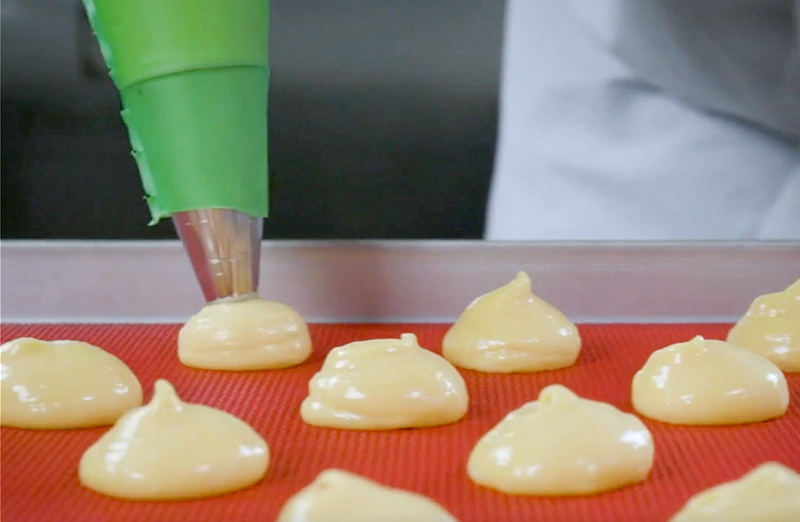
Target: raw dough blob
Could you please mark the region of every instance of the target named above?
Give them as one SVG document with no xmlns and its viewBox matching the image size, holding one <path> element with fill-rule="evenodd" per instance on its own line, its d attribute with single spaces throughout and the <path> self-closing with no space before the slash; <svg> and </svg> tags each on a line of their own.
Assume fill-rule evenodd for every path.
<svg viewBox="0 0 800 522">
<path fill-rule="evenodd" d="M 387 487 L 366 478 L 342 470 L 330 469 L 320 473 L 312 483 L 289 499 L 284 505 L 276 522 L 458 522 L 455 518 L 441 506 L 429 498 L 404 490 Z"/>
<path fill-rule="evenodd" d="M 34 429 L 65 429 L 95 427 L 112 424 L 127 411 L 142 404 L 142 388 L 137 378 L 124 362 L 100 348 L 84 342 L 68 340 L 44 341 L 32 338 L 20 338 L 3 344 L 0 348 L 1 419 L 2 425 Z"/>
<path fill-rule="evenodd" d="M 346 429 L 375 430 L 436 426 L 456 422 L 467 413 L 469 399 L 464 380 L 455 368 L 442 357 L 419 346 L 415 335 L 406 332 L 398 339 L 383 339 L 355 342 L 336 348 L 329 353 L 322 368 L 309 382 L 309 396 L 302 402 L 301 415 L 306 423 L 317 426 Z"/>
<path fill-rule="evenodd" d="M 477 484 L 515 495 L 557 496 L 588 495 L 604 492 L 642 481 L 648 476 L 654 462 L 654 448 L 651 434 L 642 422 L 634 415 L 622 412 L 610 404 L 581 398 L 562 385 L 551 385 L 542 390 L 537 400 L 528 403 L 511 413 L 479 440 L 469 457 L 467 468 L 469 477 Z"/>
<path fill-rule="evenodd" d="M 723 341 L 709 340 L 698 335 L 690 341 L 671 345 L 652 353 L 643 367 L 635 374 L 632 384 L 632 403 L 637 412 L 652 419 L 673 424 L 704 425 L 741 424 L 763 421 L 784 415 L 788 407 L 789 397 L 787 382 L 781 370 L 767 359 L 744 349 Z"/>
<path fill-rule="evenodd" d="M 155 393 L 150 403 L 127 413 L 82 456 L 79 467 L 80 482 L 86 487 L 109 496 L 135 500 L 162 500 L 185 499 L 217 495 L 245 488 L 259 481 L 267 471 L 270 454 L 268 446 L 262 437 L 245 422 L 227 412 L 207 406 L 182 402 L 172 385 L 163 379 L 155 383 Z"/>
<path fill-rule="evenodd" d="M 187 322 L 180 331 L 178 341 L 178 352 L 181 362 L 186 366 L 203 369 L 222 370 L 253 370 L 285 368 L 299 364 L 306 360 L 313 350 L 308 328 L 301 315 L 285 304 L 255 298 L 238 301 L 221 301 L 208 304 Z"/>
<path fill-rule="evenodd" d="M 575 325 L 558 310 L 532 293 L 530 278 L 521 271 L 512 282 L 494 291 L 477 298 L 470 304 L 446 334 L 442 345 L 444 357 L 457 366 L 480 371 L 501 373 L 542 371 L 563 368 L 573 365 L 578 357 L 581 347 L 581 339 Z"/>
<path fill-rule="evenodd" d="M 775 462 L 768 462 L 756 468 L 737 480 L 713 487 L 691 498 L 679 512 L 671 518 L 671 522 L 800 522 L 800 474 L 790 468 Z"/>
<path fill-rule="evenodd" d="M 785 372 L 800 372 L 800 279 L 784 291 L 760 296 L 754 301 L 746 313 L 729 332 L 727 341 L 752 351 L 769 359 Z"/>
</svg>

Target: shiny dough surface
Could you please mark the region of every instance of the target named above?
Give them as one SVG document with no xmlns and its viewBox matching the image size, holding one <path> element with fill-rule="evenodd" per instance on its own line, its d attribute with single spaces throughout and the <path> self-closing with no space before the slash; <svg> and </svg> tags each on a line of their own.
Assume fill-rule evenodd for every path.
<svg viewBox="0 0 800 522">
<path fill-rule="evenodd" d="M 767 358 L 786 372 L 800 372 L 800 279 L 784 291 L 761 296 L 754 300 L 746 313 L 734 326 L 730 331 L 727 338 L 728 342 L 735 344 Z"/>
<path fill-rule="evenodd" d="M 336 469 L 329 469 L 320 473 L 312 483 L 289 499 L 284 505 L 276 522 L 458 522 L 455 518 L 439 504 L 424 496 L 408 491 L 388 487 L 352 473 Z"/>
<path fill-rule="evenodd" d="M 179 333 L 178 352 L 181 362 L 186 366 L 204 369 L 221 370 L 253 370 L 285 368 L 302 363 L 311 355 L 312 346 L 308 327 L 300 314 L 285 304 L 254 298 L 238 301 L 225 301 L 210 303 L 204 307 L 183 326 Z"/>
<path fill-rule="evenodd" d="M 443 356 L 457 366 L 485 372 L 533 372 L 564 368 L 574 364 L 580 353 L 581 339 L 577 328 L 567 317 L 554 307 L 532 293 L 531 282 L 527 275 L 521 271 L 513 281 L 498 289 L 477 298 L 466 308 L 444 337 L 442 348 Z"/>
<path fill-rule="evenodd" d="M 692 497 L 680 511 L 669 522 L 800 522 L 800 473 L 777 462 L 768 462 L 756 468 L 737 480 L 713 487 Z"/>
<path fill-rule="evenodd" d="M 707 425 L 739 424 L 763 421 L 783 415 L 789 406 L 789 393 L 785 377 L 779 368 L 765 358 L 724 341 L 706 339 L 697 336 L 690 341 L 671 345 L 652 353 L 643 367 L 635 374 L 632 384 L 632 400 L 635 410 L 646 417 L 673 424 Z"/>
<path fill-rule="evenodd" d="M 463 378 L 451 364 L 439 355 L 420 347 L 415 335 L 406 332 L 398 339 L 380 339 L 355 342 L 335 348 L 327 356 L 322 368 L 309 382 L 309 394 L 300 407 L 303 421 L 312 425 L 345 429 L 374 430 L 436 426 L 456 422 L 466 414 L 469 401 L 468 393 Z"/>
<path fill-rule="evenodd" d="M 19 338 L 3 344 L 0 348 L 0 388 L 2 425 L 33 429 L 64 429 L 93 427 L 113 424 L 125 412 L 142 404 L 142 388 L 137 378 L 124 362 L 100 348 L 84 342 L 68 340 L 44 341 L 32 338 Z"/>
<path fill-rule="evenodd" d="M 267 470 L 270 457 L 269 447 L 262 437 L 245 422 L 227 412 L 207 406 L 182 402 L 169 382 L 160 379 L 156 384 L 152 400 L 146 405 L 128 412 L 107 432 L 83 454 L 79 464 L 79 477 L 82 485 L 105 495 L 134 500 L 175 500 L 218 495 L 250 486 L 262 478 Z"/>
<path fill-rule="evenodd" d="M 538 398 L 509 413 L 504 419 L 480 439 L 470 454 L 467 465 L 468 475 L 475 483 L 510 494 L 546 496 L 590 495 L 615 489 L 644 480 L 650 472 L 654 459 L 654 447 L 651 433 L 636 416 L 624 412 L 607 403 L 581 398 L 564 386 L 556 384 L 544 388 Z"/>
</svg>

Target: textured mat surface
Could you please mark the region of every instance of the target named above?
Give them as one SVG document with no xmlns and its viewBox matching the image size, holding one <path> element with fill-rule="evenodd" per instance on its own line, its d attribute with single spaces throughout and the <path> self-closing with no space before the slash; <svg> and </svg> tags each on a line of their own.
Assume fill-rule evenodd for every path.
<svg viewBox="0 0 800 522">
<path fill-rule="evenodd" d="M 746 426 L 705 428 L 671 426 L 647 420 L 656 444 L 656 464 L 647 482 L 602 495 L 583 498 L 514 498 L 473 485 L 465 473 L 465 462 L 474 443 L 509 411 L 534 398 L 545 385 L 560 382 L 586 398 L 607 401 L 626 411 L 632 411 L 629 394 L 631 377 L 653 350 L 701 334 L 709 338 L 724 338 L 729 325 L 580 325 L 585 345 L 577 364 L 569 369 L 529 375 L 492 375 L 462 370 L 472 398 L 468 416 L 458 424 L 430 429 L 382 432 L 350 432 L 315 428 L 302 424 L 298 411 L 309 381 L 330 349 L 350 341 L 393 336 L 408 331 L 416 333 L 422 346 L 438 352 L 446 325 L 312 325 L 315 353 L 309 361 L 293 369 L 270 372 L 227 373 L 191 370 L 178 363 L 175 344 L 179 325 L 7 325 L 2 326 L 2 342 L 25 335 L 48 339 L 77 339 L 96 344 L 121 357 L 141 379 L 148 400 L 157 377 L 170 379 L 184 399 L 225 409 L 250 423 L 268 441 L 272 452 L 271 466 L 264 480 L 250 489 L 215 498 L 171 503 L 135 503 L 106 498 L 80 487 L 76 470 L 81 454 L 108 428 L 70 431 L 28 431 L 2 427 L 2 517 L 9 522 L 36 520 L 81 521 L 273 521 L 286 498 L 310 482 L 320 470 L 338 466 L 390 485 L 422 493 L 440 502 L 463 522 L 494 521 L 629 521 L 666 521 L 692 494 L 720 482 L 731 480 L 766 460 L 778 460 L 800 471 L 800 374 L 788 375 L 792 402 L 788 414 L 778 420 Z"/>
</svg>

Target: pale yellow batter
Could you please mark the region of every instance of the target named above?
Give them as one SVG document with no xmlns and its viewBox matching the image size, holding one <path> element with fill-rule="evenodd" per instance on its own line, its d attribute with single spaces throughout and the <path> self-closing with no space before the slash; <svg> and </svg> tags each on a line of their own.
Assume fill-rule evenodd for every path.
<svg viewBox="0 0 800 522">
<path fill-rule="evenodd" d="M 684 507 L 669 521 L 671 522 L 800 522 L 800 473 L 779 463 L 769 462 L 758 467 L 737 480 L 719 485 L 702 492 L 690 499 Z"/>
<path fill-rule="evenodd" d="M 507 415 L 503 420 L 480 439 L 469 456 L 467 467 L 469 477 L 477 484 L 515 495 L 559 496 L 596 494 L 645 480 L 653 466 L 654 448 L 650 432 L 636 416 L 620 411 L 612 405 L 579 397 L 563 385 L 551 385 L 542 390 L 537 400 L 528 403 Z"/>
<path fill-rule="evenodd" d="M 285 368 L 302 363 L 311 355 L 312 346 L 308 328 L 301 315 L 285 304 L 255 298 L 237 301 L 224 301 L 208 304 L 185 324 L 179 333 L 178 344 L 179 358 L 184 365 L 196 368 L 218 370 L 253 370 Z"/>
<path fill-rule="evenodd" d="M 469 399 L 464 380 L 455 368 L 442 357 L 419 346 L 415 335 L 407 333 L 396 339 L 383 339 L 355 342 L 336 348 L 329 353 L 322 368 L 309 382 L 309 395 L 302 404 L 301 415 L 305 422 L 312 425 L 344 429 L 377 430 L 435 426 L 456 422 L 467 413 Z"/>
<path fill-rule="evenodd" d="M 786 379 L 780 369 L 767 359 L 737 346 L 718 340 L 706 340 L 699 335 L 690 341 L 671 345 L 652 353 L 646 363 L 634 376 L 632 386 L 632 401 L 637 412 L 652 419 L 674 424 L 707 425 L 739 424 L 763 421 L 784 415 L 788 407 L 789 397 Z"/>
<path fill-rule="evenodd" d="M 477 298 L 470 304 L 446 334 L 442 345 L 444 357 L 457 366 L 480 371 L 504 373 L 517 372 L 534 372 L 568 367 L 575 363 L 581 348 L 581 339 L 575 325 L 558 310 L 532 293 L 530 278 L 522 271 L 512 282 L 494 291 Z"/>
<path fill-rule="evenodd" d="M 752 351 L 769 359 L 785 372 L 800 372 L 800 279 L 784 291 L 765 295 L 756 298 L 746 313 L 729 332 L 727 341 Z"/>
<path fill-rule="evenodd" d="M 133 372 L 119 359 L 98 347 L 82 342 L 69 340 L 45 341 L 32 338 L 20 338 L 3 344 L 0 348 L 1 419 L 2 425 L 34 429 L 64 429 L 94 427 L 112 424 L 127 411 L 142 404 L 142 388 Z"/>
<path fill-rule="evenodd" d="M 455 518 L 441 506 L 429 498 L 408 491 L 387 487 L 358 475 L 337 469 L 329 469 L 320 473 L 312 483 L 289 499 L 284 505 L 276 522 L 458 522 Z"/>
<path fill-rule="evenodd" d="M 268 446 L 262 437 L 245 422 L 224 411 L 203 405 L 186 403 L 179 398 L 171 384 L 163 379 L 155 383 L 154 395 L 150 403 L 127 413 L 86 452 L 80 460 L 79 475 L 81 483 L 88 488 L 109 496 L 135 500 L 168 500 L 193 498 L 217 495 L 245 488 L 259 481 L 267 471 L 270 454 Z"/>
</svg>

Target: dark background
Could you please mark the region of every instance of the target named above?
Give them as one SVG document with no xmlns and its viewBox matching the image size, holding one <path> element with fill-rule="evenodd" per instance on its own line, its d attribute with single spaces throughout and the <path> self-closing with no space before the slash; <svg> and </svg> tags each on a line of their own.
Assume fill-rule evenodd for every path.
<svg viewBox="0 0 800 522">
<path fill-rule="evenodd" d="M 272 0 L 270 36 L 271 83 L 269 97 L 271 216 L 265 223 L 265 238 L 481 238 L 495 143 L 504 4 L 496 0 Z M 105 239 L 175 238 L 169 220 L 150 228 L 143 192 L 120 116 L 118 95 L 106 72 L 78 0 L 2 0 L 2 238 Z"/>
</svg>

